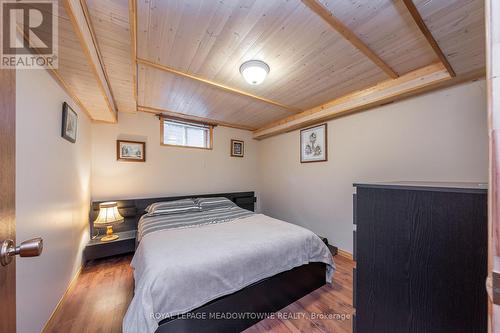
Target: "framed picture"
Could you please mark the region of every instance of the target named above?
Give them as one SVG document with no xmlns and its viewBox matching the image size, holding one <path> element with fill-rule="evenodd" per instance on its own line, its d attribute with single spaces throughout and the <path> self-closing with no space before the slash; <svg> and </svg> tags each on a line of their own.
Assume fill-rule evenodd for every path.
<svg viewBox="0 0 500 333">
<path fill-rule="evenodd" d="M 231 142 L 231 156 L 236 157 L 244 157 L 244 141 L 232 139 Z"/>
<path fill-rule="evenodd" d="M 122 161 L 141 162 L 145 162 L 146 159 L 145 142 L 131 141 L 121 140 L 117 140 L 117 160 Z"/>
<path fill-rule="evenodd" d="M 78 114 L 65 102 L 63 103 L 62 118 L 62 131 L 61 133 L 62 137 L 71 142 L 75 144 L 77 136 L 78 118 Z"/>
<path fill-rule="evenodd" d="M 301 163 L 316 162 L 327 161 L 327 123 L 304 129 L 300 130 L 300 153 Z"/>
</svg>

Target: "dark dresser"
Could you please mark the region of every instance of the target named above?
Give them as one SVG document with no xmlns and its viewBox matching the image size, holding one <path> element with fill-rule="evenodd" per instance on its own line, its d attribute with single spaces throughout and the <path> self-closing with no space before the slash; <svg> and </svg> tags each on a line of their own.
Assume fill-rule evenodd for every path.
<svg viewBox="0 0 500 333">
<path fill-rule="evenodd" d="M 354 195 L 354 257 L 356 261 L 353 282 L 353 299 L 355 310 L 352 330 L 357 333 L 421 333 L 430 332 L 471 333 L 487 331 L 487 296 L 485 288 L 485 281 L 487 274 L 487 190 L 485 184 L 469 183 L 445 183 L 397 182 L 388 183 L 354 184 L 356 191 Z"/>
</svg>

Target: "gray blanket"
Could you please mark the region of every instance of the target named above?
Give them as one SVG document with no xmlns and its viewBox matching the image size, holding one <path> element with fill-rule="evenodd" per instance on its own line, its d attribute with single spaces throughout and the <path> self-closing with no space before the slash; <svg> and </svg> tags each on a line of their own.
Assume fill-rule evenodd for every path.
<svg viewBox="0 0 500 333">
<path fill-rule="evenodd" d="M 327 264 L 326 282 L 331 282 L 334 266 L 330 252 L 323 242 L 312 232 L 304 228 L 259 214 L 254 214 L 222 223 L 202 224 L 197 226 L 163 229 L 143 235 L 131 264 L 134 269 L 135 287 L 135 294 L 123 322 L 123 333 L 153 332 L 157 329 L 159 321 L 169 317 L 185 313 L 219 297 L 232 293 L 260 280 L 311 262 L 323 262 Z"/>
</svg>

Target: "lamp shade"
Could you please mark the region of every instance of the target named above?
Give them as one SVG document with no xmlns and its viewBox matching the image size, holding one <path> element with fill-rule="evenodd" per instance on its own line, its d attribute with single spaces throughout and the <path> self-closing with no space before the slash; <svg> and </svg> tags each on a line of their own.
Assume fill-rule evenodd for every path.
<svg viewBox="0 0 500 333">
<path fill-rule="evenodd" d="M 94 226 L 99 228 L 100 227 L 105 227 L 120 223 L 124 221 L 123 216 L 119 213 L 116 202 L 106 202 L 99 205 L 100 210 L 97 218 L 94 222 Z"/>
</svg>

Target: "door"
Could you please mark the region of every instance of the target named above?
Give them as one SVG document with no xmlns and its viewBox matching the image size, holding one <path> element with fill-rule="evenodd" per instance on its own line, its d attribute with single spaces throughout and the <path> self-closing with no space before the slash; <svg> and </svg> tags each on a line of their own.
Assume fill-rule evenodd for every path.
<svg viewBox="0 0 500 333">
<path fill-rule="evenodd" d="M 7 239 L 15 240 L 15 74 L 15 70 L 0 69 L 0 245 Z M 15 332 L 16 326 L 16 305 L 15 300 L 16 296 L 15 281 L 15 259 L 8 265 L 0 265 L 0 311 L 1 315 L 0 326 L 0 333 L 11 333 Z"/>
<path fill-rule="evenodd" d="M 496 0 L 486 0 L 485 23 L 486 21 L 487 89 L 489 130 L 490 152 L 489 199 L 489 266 L 488 264 L 489 275 L 487 283 L 489 298 L 490 331 L 495 333 L 500 332 L 500 192 L 499 194 L 500 186 L 500 1 Z"/>
</svg>

